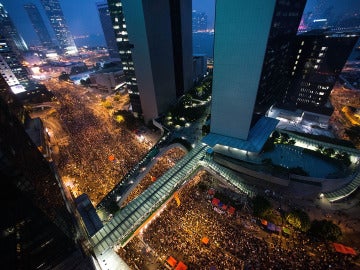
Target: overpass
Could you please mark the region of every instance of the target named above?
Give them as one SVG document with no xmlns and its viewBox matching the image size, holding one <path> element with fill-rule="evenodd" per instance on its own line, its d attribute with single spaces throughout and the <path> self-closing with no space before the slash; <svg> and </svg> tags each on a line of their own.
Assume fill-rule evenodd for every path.
<svg viewBox="0 0 360 270">
<path fill-rule="evenodd" d="M 139 196 L 128 204 L 126 207 L 116 213 L 113 218 L 100 229 L 90 240 L 96 255 L 101 257 L 101 255 L 114 247 L 114 245 L 124 245 L 127 241 L 134 233 L 173 193 L 178 187 L 182 185 L 195 169 L 199 166 L 199 162 L 204 156 L 209 147 L 203 144 L 199 144 L 173 167 L 169 170 Z"/>
</svg>

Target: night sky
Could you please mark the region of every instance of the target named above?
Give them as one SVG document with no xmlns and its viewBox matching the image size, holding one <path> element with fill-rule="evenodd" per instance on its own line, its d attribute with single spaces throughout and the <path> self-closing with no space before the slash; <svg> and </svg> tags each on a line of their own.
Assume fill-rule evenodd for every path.
<svg viewBox="0 0 360 270">
<path fill-rule="evenodd" d="M 86 41 L 94 45 L 105 45 L 105 44 L 95 2 L 101 2 L 101 0 L 60 0 L 61 5 L 68 25 L 73 36 L 87 35 L 92 36 Z M 38 41 L 29 19 L 22 5 L 29 2 L 35 3 L 38 7 L 40 12 L 43 16 L 44 21 L 48 26 L 48 20 L 44 13 L 42 6 L 39 0 L 0 0 L 10 15 L 20 33 L 28 44 L 38 43 Z M 352 11 L 360 13 L 360 0 L 309 0 L 305 9 L 305 12 L 312 11 L 318 3 L 323 2 L 325 3 L 325 8 L 333 6 L 332 12 L 334 16 L 340 17 Z M 214 20 L 215 0 L 193 0 L 193 9 L 199 11 L 205 11 L 208 15 L 208 24 L 210 28 L 213 24 Z M 50 33 L 52 33 L 50 26 L 49 28 Z"/>
</svg>

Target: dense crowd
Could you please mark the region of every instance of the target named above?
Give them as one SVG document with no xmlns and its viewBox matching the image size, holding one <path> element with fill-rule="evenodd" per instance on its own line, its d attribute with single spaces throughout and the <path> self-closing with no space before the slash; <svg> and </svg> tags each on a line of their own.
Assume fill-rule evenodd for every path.
<svg viewBox="0 0 360 270">
<path fill-rule="evenodd" d="M 126 254 L 125 259 L 129 265 L 135 269 L 145 269 L 146 259 L 147 254 L 139 246 L 141 242 L 162 263 L 170 256 L 182 261 L 191 269 L 228 269 L 351 269 L 352 257 L 336 253 L 329 243 L 312 242 L 306 235 L 294 233 L 288 238 L 269 233 L 261 229 L 256 220 L 245 208 L 237 208 L 236 214 L 231 216 L 226 213 L 221 214 L 214 209 L 206 189 L 202 188 L 195 181 L 180 192 L 181 205 L 179 206 L 172 200 L 159 217 L 154 220 L 148 225 L 146 230 L 139 235 L 135 243 L 131 244 L 120 250 L 119 254 Z M 200 179 L 203 186 L 204 182 L 208 187 L 213 186 L 216 181 L 209 173 L 201 172 L 196 177 Z M 210 240 L 207 245 L 201 241 L 204 236 Z"/>
<path fill-rule="evenodd" d="M 150 170 L 136 186 L 130 193 L 123 203 L 122 207 L 124 206 L 137 197 L 151 185 L 156 179 L 160 177 L 168 170 L 175 165 L 175 163 L 181 159 L 185 155 L 185 151 L 179 147 L 175 147 L 167 151 L 162 155 L 154 161 L 156 162 Z"/>
<path fill-rule="evenodd" d="M 80 96 L 75 90 L 63 87 L 54 92 L 61 105 L 58 112 L 62 121 L 62 125 L 69 136 L 69 146 L 60 146 L 59 156 L 57 165 L 62 176 L 66 176 L 73 179 L 79 194 L 84 193 L 88 194 L 92 202 L 96 204 L 107 194 L 140 159 L 148 151 L 148 146 L 138 141 L 133 133 L 124 128 L 119 128 L 104 108 L 100 104 L 99 98 L 97 106 L 91 108 Z M 111 156 L 115 158 L 110 159 Z"/>
</svg>

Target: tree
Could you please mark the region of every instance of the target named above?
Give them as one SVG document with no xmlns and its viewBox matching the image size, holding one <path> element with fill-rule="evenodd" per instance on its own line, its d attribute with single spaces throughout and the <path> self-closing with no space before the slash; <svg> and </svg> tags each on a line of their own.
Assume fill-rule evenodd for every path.
<svg viewBox="0 0 360 270">
<path fill-rule="evenodd" d="M 59 75 L 58 80 L 66 81 L 70 81 L 70 78 L 69 74 L 65 73 L 67 72 L 62 72 L 60 76 Z"/>
<path fill-rule="evenodd" d="M 324 220 L 314 220 L 311 224 L 311 226 L 310 231 L 313 235 L 325 240 L 331 241 L 335 241 L 339 239 L 341 237 L 342 233 L 340 227 L 335 224 L 332 221 L 323 219 Z"/>
<path fill-rule="evenodd" d="M 324 148 L 323 154 L 329 157 L 330 157 L 335 154 L 335 150 L 332 148 L 326 148 L 325 150 Z"/>
<path fill-rule="evenodd" d="M 304 232 L 308 231 L 310 228 L 310 219 L 307 213 L 299 209 L 294 209 L 286 215 L 286 221 L 291 225 L 297 229 L 298 229 Z"/>
<path fill-rule="evenodd" d="M 322 145 L 318 145 L 316 151 L 317 152 L 322 153 L 324 151 L 324 147 Z"/>
<path fill-rule="evenodd" d="M 271 203 L 265 197 L 257 195 L 252 201 L 253 205 L 253 212 L 255 216 L 262 218 L 266 217 L 270 211 L 271 211 L 272 207 Z"/>
</svg>

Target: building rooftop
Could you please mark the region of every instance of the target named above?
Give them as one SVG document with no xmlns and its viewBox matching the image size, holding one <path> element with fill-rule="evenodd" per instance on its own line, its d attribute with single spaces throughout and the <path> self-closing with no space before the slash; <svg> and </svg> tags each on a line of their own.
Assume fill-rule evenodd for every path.
<svg viewBox="0 0 360 270">
<path fill-rule="evenodd" d="M 218 144 L 219 145 L 227 146 L 231 148 L 239 149 L 247 151 L 256 153 L 260 152 L 265 143 L 270 135 L 275 129 L 280 120 L 266 117 L 262 117 L 249 132 L 248 140 L 244 140 L 232 137 L 222 135 L 213 133 L 209 133 L 208 135 L 204 137 L 202 141 L 211 147 L 213 147 Z"/>
</svg>

